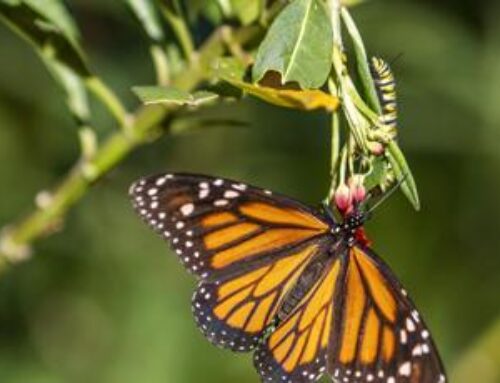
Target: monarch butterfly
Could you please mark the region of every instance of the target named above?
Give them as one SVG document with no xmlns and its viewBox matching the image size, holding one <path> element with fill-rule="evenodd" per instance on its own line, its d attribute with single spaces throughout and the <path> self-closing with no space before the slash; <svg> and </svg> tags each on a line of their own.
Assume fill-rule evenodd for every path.
<svg viewBox="0 0 500 383">
<path fill-rule="evenodd" d="M 397 99 L 395 78 L 390 68 L 389 64 L 382 59 L 377 57 L 371 57 L 370 68 L 374 81 L 379 101 L 382 107 L 382 122 L 388 126 L 395 129 L 397 126 Z"/>
<path fill-rule="evenodd" d="M 192 307 L 197 324 L 205 336 L 215 345 L 241 352 L 254 351 L 254 364 L 263 382 L 312 383 L 326 372 L 337 382 L 430 383 L 442 383 L 446 381 L 444 370 L 432 338 L 419 313 L 396 278 L 386 265 L 374 252 L 359 234 L 367 215 L 358 209 L 340 221 L 335 218 L 330 208 L 313 209 L 283 195 L 226 179 L 187 174 L 162 174 L 141 179 L 131 186 L 130 195 L 135 208 L 144 221 L 169 242 L 185 267 L 200 279 L 192 300 Z"/>
</svg>

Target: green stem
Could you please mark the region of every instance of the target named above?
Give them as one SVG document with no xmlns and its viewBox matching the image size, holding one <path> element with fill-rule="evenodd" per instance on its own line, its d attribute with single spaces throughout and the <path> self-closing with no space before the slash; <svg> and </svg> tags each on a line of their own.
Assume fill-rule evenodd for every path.
<svg viewBox="0 0 500 383">
<path fill-rule="evenodd" d="M 93 76 L 86 79 L 85 83 L 88 89 L 100 100 L 113 116 L 119 124 L 122 129 L 126 130 L 128 126 L 128 114 L 125 108 L 115 93 L 103 82 L 101 78 Z"/>
<path fill-rule="evenodd" d="M 340 0 L 329 0 L 329 4 L 330 14 L 332 24 L 333 36 L 334 45 L 341 51 L 343 50 L 343 46 L 341 30 L 340 14 L 341 8 L 341 4 Z"/>
<path fill-rule="evenodd" d="M 331 165 L 330 171 L 331 183 L 327 197 L 325 202 L 329 203 L 333 197 L 337 184 L 337 177 L 336 177 L 339 159 L 340 151 L 340 117 L 338 112 L 333 112 L 331 118 Z M 329 79 L 329 89 L 330 93 L 334 96 L 338 96 L 338 92 L 333 79 Z"/>
<path fill-rule="evenodd" d="M 338 112 L 333 112 L 331 119 L 331 152 L 330 187 L 327 196 L 327 203 L 329 203 L 333 197 L 337 186 L 338 181 L 336 176 L 339 165 L 340 143 L 340 118 Z M 340 18 L 340 0 L 330 0 L 328 1 L 332 26 L 334 47 L 332 54 L 333 65 L 338 79 L 340 72 L 338 63 L 341 61 L 339 54 L 341 55 L 342 45 Z M 332 77 L 329 81 L 329 91 L 334 96 L 339 97 L 340 93 L 335 81 Z"/>
<path fill-rule="evenodd" d="M 111 134 L 102 145 L 96 148 L 91 158 L 82 158 L 77 162 L 58 186 L 49 193 L 45 192 L 44 203 L 40 203 L 38 207 L 26 217 L 17 223 L 7 225 L 0 231 L 0 272 L 6 270 L 11 265 L 15 264 L 29 256 L 32 243 L 42 237 L 52 233 L 59 228 L 68 210 L 80 200 L 95 182 L 104 176 L 123 161 L 129 153 L 145 142 L 149 142 L 153 139 L 160 137 L 162 133 L 167 131 L 166 126 L 176 109 L 167 109 L 158 105 L 154 105 L 140 108 L 130 119 L 131 123 L 128 132 L 122 129 Z M 172 80 L 173 86 L 189 91 L 194 89 L 211 75 L 211 62 L 224 54 L 224 43 L 220 32 L 216 31 L 207 41 L 199 52 L 200 64 L 190 66 L 177 77 Z M 241 38 L 243 42 L 253 39 L 260 30 L 245 28 L 236 33 L 237 38 Z M 97 81 L 97 89 L 103 89 L 98 86 L 103 82 Z"/>
<path fill-rule="evenodd" d="M 157 83 L 160 85 L 168 85 L 170 81 L 170 71 L 168 59 L 164 49 L 159 44 L 155 44 L 150 46 L 150 52 L 154 66 L 156 74 Z"/>
<path fill-rule="evenodd" d="M 191 33 L 187 25 L 183 16 L 178 12 L 169 8 L 167 5 L 162 5 L 161 8 L 162 13 L 167 21 L 171 27 L 175 35 L 178 40 L 186 58 L 191 62 L 195 56 L 195 48 Z"/>
</svg>

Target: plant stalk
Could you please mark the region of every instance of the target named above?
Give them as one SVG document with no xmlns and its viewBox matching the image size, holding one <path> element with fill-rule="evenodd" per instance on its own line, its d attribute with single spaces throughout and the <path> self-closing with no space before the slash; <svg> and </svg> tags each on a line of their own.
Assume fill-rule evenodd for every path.
<svg viewBox="0 0 500 383">
<path fill-rule="evenodd" d="M 73 167 L 55 189 L 50 192 L 43 192 L 43 202 L 36 209 L 18 222 L 6 225 L 0 232 L 0 274 L 11 266 L 29 257 L 31 253 L 31 244 L 42 237 L 52 234 L 60 228 L 66 214 L 88 191 L 94 183 L 107 174 L 118 165 L 135 149 L 142 144 L 160 137 L 163 132 L 167 132 L 170 119 L 175 111 L 158 105 L 140 107 L 132 116 L 130 126 L 127 130 L 121 129 L 113 133 L 96 149 L 91 158 L 81 158 Z M 199 51 L 200 62 L 190 66 L 178 76 L 172 79 L 172 85 L 190 92 L 211 75 L 213 61 L 224 54 L 224 43 L 221 32 L 217 30 L 205 43 Z M 90 86 L 107 102 L 112 105 L 117 114 L 124 118 L 125 114 L 114 100 L 114 95 L 108 92 L 102 81 L 95 79 Z M 252 39 L 256 33 L 260 33 L 260 29 L 250 28 L 242 28 L 233 35 L 243 43 Z"/>
</svg>

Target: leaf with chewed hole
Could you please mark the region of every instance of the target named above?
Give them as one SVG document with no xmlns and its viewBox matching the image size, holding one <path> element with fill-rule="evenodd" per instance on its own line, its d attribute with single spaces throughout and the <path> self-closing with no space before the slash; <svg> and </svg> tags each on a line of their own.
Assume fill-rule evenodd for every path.
<svg viewBox="0 0 500 383">
<path fill-rule="evenodd" d="M 270 71 L 276 71 L 280 73 L 283 84 L 295 81 L 304 89 L 312 89 L 321 87 L 326 81 L 331 69 L 331 60 L 333 45 L 333 36 L 331 22 L 324 2 L 320 0 L 294 0 L 282 11 L 273 23 L 259 49 L 253 69 L 253 82 L 258 82 Z"/>
<path fill-rule="evenodd" d="M 144 104 L 150 105 L 153 104 L 176 105 L 197 106 L 211 102 L 217 99 L 218 95 L 212 92 L 206 91 L 197 91 L 193 93 L 190 93 L 180 89 L 172 87 L 156 86 L 138 86 L 132 88 L 134 92 Z"/>
</svg>

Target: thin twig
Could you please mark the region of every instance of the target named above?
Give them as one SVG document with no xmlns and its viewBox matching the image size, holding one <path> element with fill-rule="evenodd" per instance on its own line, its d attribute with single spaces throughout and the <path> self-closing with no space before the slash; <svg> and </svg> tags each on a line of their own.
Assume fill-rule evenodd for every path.
<svg viewBox="0 0 500 383">
<path fill-rule="evenodd" d="M 28 257 L 31 252 L 31 244 L 39 238 L 51 234 L 59 228 L 67 212 L 83 197 L 93 184 L 122 162 L 127 155 L 144 142 L 160 137 L 163 132 L 168 131 L 166 124 L 168 118 L 172 116 L 174 109 L 167 109 L 161 106 L 156 105 L 139 108 L 132 116 L 129 130 L 119 130 L 111 134 L 103 144 L 96 148 L 92 158 L 81 158 L 73 167 L 57 187 L 50 192 L 43 192 L 43 202 L 34 211 L 18 222 L 6 225 L 0 232 L 0 272 Z M 207 41 L 199 51 L 199 64 L 192 65 L 172 80 L 172 85 L 188 91 L 194 89 L 203 81 L 211 76 L 211 70 L 213 61 L 224 54 L 224 42 L 221 34 L 218 29 Z M 243 28 L 235 32 L 235 38 L 240 39 L 242 43 L 253 38 L 260 30 L 253 28 Z"/>
</svg>

